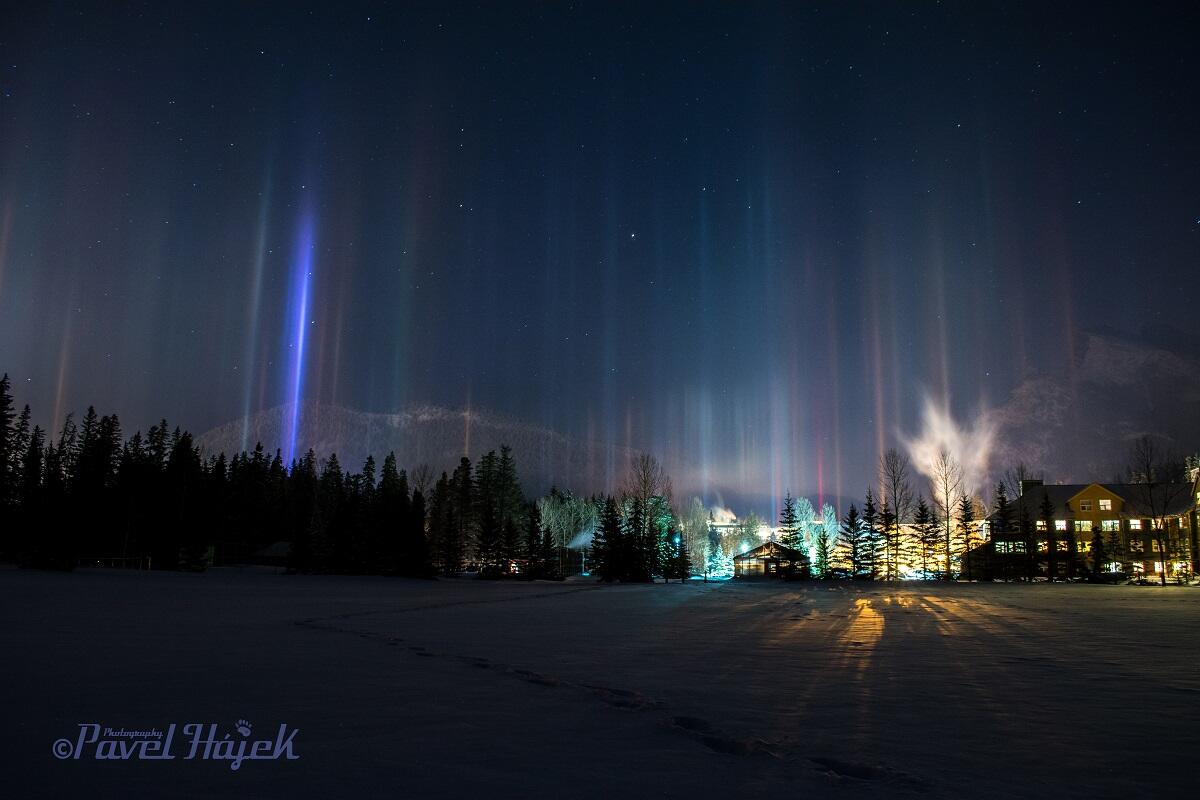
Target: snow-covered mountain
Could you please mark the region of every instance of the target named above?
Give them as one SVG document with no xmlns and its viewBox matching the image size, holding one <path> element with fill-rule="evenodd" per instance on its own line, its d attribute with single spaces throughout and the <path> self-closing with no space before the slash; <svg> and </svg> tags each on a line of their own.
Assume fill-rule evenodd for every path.
<svg viewBox="0 0 1200 800">
<path fill-rule="evenodd" d="M 1107 332 L 1081 333 L 1076 357 L 1054 372 L 1029 378 L 1017 386 L 1004 404 L 989 411 L 996 433 L 992 465 L 1000 471 L 1021 460 L 1053 481 L 1111 480 L 1123 469 L 1131 441 L 1144 433 L 1169 442 L 1182 455 L 1200 448 L 1200 361 L 1186 340 L 1147 336 L 1135 337 Z"/>
</svg>

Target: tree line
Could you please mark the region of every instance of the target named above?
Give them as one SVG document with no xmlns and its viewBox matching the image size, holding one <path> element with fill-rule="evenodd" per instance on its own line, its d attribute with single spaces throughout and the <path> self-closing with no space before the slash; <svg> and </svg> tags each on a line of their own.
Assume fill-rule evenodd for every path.
<svg viewBox="0 0 1200 800">
<path fill-rule="evenodd" d="M 154 569 L 199 569 L 211 563 L 243 563 L 282 541 L 291 545 L 277 556 L 298 571 L 423 576 L 458 573 L 470 565 L 486 576 L 558 577 L 560 564 L 551 531 L 542 524 L 539 505 L 526 500 L 510 448 L 487 453 L 474 464 L 465 456 L 454 470 L 433 480 L 427 467 L 421 466 L 410 475 L 390 452 L 379 466 L 370 455 L 358 470 L 344 470 L 335 453 L 320 462 L 312 450 L 286 466 L 280 452 L 267 453 L 260 444 L 248 453 L 204 455 L 188 431 L 160 422 L 125 439 L 117 414 L 99 415 L 91 406 L 79 422 L 69 415 L 55 437 L 32 423 L 30 407 L 15 412 L 7 374 L 0 378 L 0 557 L 30 566 L 69 569 L 82 559 L 126 562 L 135 559 Z"/>
</svg>

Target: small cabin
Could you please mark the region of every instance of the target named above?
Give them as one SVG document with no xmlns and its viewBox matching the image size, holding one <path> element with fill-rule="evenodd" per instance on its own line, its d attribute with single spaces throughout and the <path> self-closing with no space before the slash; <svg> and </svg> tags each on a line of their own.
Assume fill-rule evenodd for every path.
<svg viewBox="0 0 1200 800">
<path fill-rule="evenodd" d="M 808 569 L 808 556 L 802 552 L 785 546 L 777 542 L 767 542 L 751 550 L 735 555 L 733 561 L 735 578 L 777 578 L 798 577 L 806 574 Z"/>
</svg>

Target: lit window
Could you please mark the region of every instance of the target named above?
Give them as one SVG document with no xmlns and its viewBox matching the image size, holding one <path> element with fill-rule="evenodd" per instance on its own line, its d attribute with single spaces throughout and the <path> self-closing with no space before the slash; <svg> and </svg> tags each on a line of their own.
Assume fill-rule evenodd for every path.
<svg viewBox="0 0 1200 800">
<path fill-rule="evenodd" d="M 1047 528 L 1045 520 L 1037 520 L 1036 523 L 1036 530 L 1041 531 L 1045 531 Z"/>
<path fill-rule="evenodd" d="M 1156 553 L 1161 551 L 1159 539 L 1152 539 L 1152 551 Z"/>
<path fill-rule="evenodd" d="M 1091 531 L 1091 523 L 1085 520 L 1076 520 L 1074 524 L 1074 531 L 1085 533 Z"/>
<path fill-rule="evenodd" d="M 1107 532 L 1118 531 L 1120 530 L 1120 521 L 1115 519 L 1107 519 L 1102 521 L 1102 530 Z"/>
<path fill-rule="evenodd" d="M 1019 553 L 1026 553 L 1026 543 L 1022 541 L 1018 541 L 1011 543 L 1011 548 L 1012 552 Z"/>
<path fill-rule="evenodd" d="M 1100 511 L 1112 511 L 1112 503 L 1111 499 L 1101 498 L 1098 502 Z"/>
<path fill-rule="evenodd" d="M 1079 510 L 1083 512 L 1088 512 L 1092 511 L 1092 501 L 1089 499 L 1079 500 Z"/>
<path fill-rule="evenodd" d="M 1055 529 L 1058 531 L 1067 531 L 1067 520 L 1055 520 Z"/>
<path fill-rule="evenodd" d="M 1056 550 L 1062 552 L 1067 552 L 1069 549 L 1069 543 L 1065 540 L 1058 540 L 1056 543 Z"/>
<path fill-rule="evenodd" d="M 1131 539 L 1129 543 L 1129 549 L 1131 553 L 1140 553 L 1144 552 L 1144 544 L 1141 540 Z"/>
<path fill-rule="evenodd" d="M 1038 541 L 1038 552 L 1048 552 L 1048 543 L 1046 539 L 1042 539 Z"/>
<path fill-rule="evenodd" d="M 1141 519 L 1133 519 L 1129 520 L 1129 530 L 1142 530 L 1143 524 Z"/>
<path fill-rule="evenodd" d="M 1092 544 L 1091 541 L 1081 540 L 1076 542 L 1077 550 L 1081 553 L 1085 554 L 1090 553 Z"/>
</svg>

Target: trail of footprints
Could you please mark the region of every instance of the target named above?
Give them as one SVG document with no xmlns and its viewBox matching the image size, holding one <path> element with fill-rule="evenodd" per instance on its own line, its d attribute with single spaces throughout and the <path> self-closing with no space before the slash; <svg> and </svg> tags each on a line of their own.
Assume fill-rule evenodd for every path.
<svg viewBox="0 0 1200 800">
<path fill-rule="evenodd" d="M 585 692 L 611 706 L 622 710 L 666 712 L 667 708 L 664 703 L 631 690 L 569 681 L 527 669 L 518 668 L 483 657 L 439 652 L 420 645 L 408 643 L 401 637 L 338 626 L 329 622 L 380 613 L 376 610 L 343 614 L 330 617 L 298 620 L 294 624 L 306 629 L 347 634 L 393 647 L 402 647 L 418 657 L 447 659 L 545 687 L 570 689 Z M 669 729 L 692 738 L 713 752 L 742 757 L 757 757 L 777 761 L 792 761 L 788 757 L 780 754 L 776 745 L 757 737 L 739 738 L 722 731 L 705 719 L 692 716 L 672 716 L 662 723 Z M 913 776 L 879 765 L 869 765 L 822 757 L 806 757 L 816 770 L 836 781 L 846 780 L 888 784 L 896 788 L 905 788 L 920 793 L 929 789 L 927 782 Z"/>
</svg>

